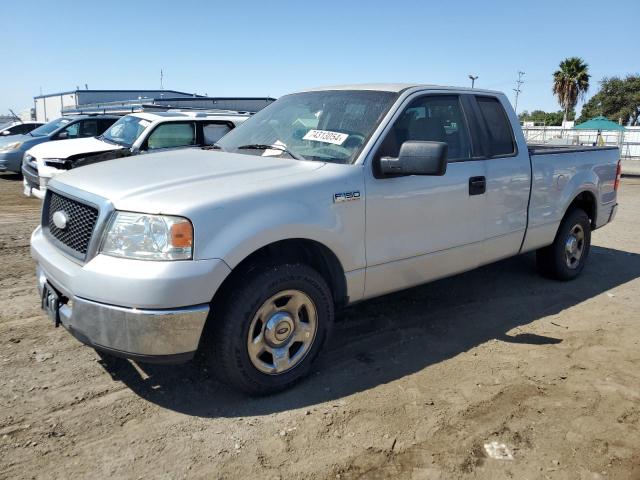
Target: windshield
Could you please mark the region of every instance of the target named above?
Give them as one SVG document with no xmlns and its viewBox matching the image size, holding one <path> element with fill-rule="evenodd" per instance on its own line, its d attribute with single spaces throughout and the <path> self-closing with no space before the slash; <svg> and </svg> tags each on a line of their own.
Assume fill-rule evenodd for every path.
<svg viewBox="0 0 640 480">
<path fill-rule="evenodd" d="M 349 91 L 328 90 L 287 95 L 257 113 L 241 125 L 224 136 L 217 144 L 224 150 L 247 154 L 266 156 L 279 156 L 309 160 L 316 160 L 337 163 L 352 163 L 383 116 L 397 97 L 395 93 L 388 92 L 359 90 Z"/>
<path fill-rule="evenodd" d="M 9 127 L 13 125 L 13 122 L 10 122 L 6 123 L 0 123 L 0 131 L 4 130 L 4 129 Z"/>
<path fill-rule="evenodd" d="M 54 120 L 39 127 L 31 131 L 30 134 L 34 136 L 46 136 L 60 128 L 71 123 L 72 120 L 68 118 L 59 118 Z"/>
<path fill-rule="evenodd" d="M 127 147 L 131 147 L 136 140 L 151 122 L 138 117 L 129 115 L 121 118 L 110 127 L 100 138 Z"/>
</svg>

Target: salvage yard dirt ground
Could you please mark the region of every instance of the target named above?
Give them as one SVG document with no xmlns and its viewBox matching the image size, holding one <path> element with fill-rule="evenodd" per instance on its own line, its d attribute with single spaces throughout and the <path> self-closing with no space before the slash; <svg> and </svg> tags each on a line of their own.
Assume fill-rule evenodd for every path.
<svg viewBox="0 0 640 480">
<path fill-rule="evenodd" d="M 197 362 L 174 367 L 137 364 L 100 355 L 79 343 L 61 328 L 57 329 L 40 313 L 28 237 L 38 222 L 40 201 L 22 197 L 19 177 L 0 174 L 0 472 L 0 479 L 108 478 L 375 479 L 504 478 L 527 479 L 640 479 L 640 178 L 623 178 L 619 200 L 621 205 L 615 223 L 594 233 L 592 255 L 582 276 L 574 282 L 560 283 L 539 277 L 531 253 L 441 281 L 353 306 L 340 315 L 332 340 L 318 360 L 313 375 L 289 391 L 266 398 L 246 398 L 215 382 Z M 484 445 L 493 441 L 507 445 L 513 460 L 488 458 Z"/>
</svg>

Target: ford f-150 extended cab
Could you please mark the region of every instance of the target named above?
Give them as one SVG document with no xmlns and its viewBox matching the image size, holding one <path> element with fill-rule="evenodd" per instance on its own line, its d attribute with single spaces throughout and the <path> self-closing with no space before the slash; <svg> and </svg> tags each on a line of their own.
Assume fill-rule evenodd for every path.
<svg viewBox="0 0 640 480">
<path fill-rule="evenodd" d="M 43 307 L 56 326 L 60 324 L 82 342 L 97 349 L 141 361 L 184 362 L 200 351 L 224 381 L 253 395 L 281 390 L 305 375 L 331 330 L 336 308 L 447 276 L 535 249 L 539 266 L 545 275 L 561 280 L 574 279 L 582 270 L 589 254 L 591 231 L 610 222 L 616 213 L 620 167 L 618 148 L 527 146 L 515 115 L 503 93 L 482 90 L 418 85 L 389 84 L 322 88 L 284 96 L 223 137 L 212 150 L 181 150 L 111 161 L 68 172 L 52 180 L 43 203 L 42 222 L 30 238 Z"/>
</svg>

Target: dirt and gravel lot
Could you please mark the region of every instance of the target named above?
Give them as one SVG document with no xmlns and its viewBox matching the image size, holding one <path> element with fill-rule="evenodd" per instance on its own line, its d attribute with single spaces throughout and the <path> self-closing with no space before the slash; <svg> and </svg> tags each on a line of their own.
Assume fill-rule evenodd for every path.
<svg viewBox="0 0 640 480">
<path fill-rule="evenodd" d="M 311 377 L 288 392 L 266 398 L 248 399 L 215 382 L 198 363 L 172 367 L 151 366 L 103 357 L 53 326 L 40 312 L 35 286 L 34 265 L 29 255 L 29 234 L 38 222 L 39 201 L 22 198 L 20 179 L 0 174 L 0 478 L 171 478 L 202 478 L 425 479 L 472 478 L 563 479 L 640 479 L 640 179 L 623 178 L 618 217 L 613 225 L 594 233 L 591 261 L 578 281 L 560 284 L 537 276 L 531 254 L 505 261 L 466 274 L 354 306 L 341 315 L 334 336 Z M 504 443 L 512 450 L 514 460 L 496 460 L 485 456 L 483 444 L 493 441 Z"/>
</svg>

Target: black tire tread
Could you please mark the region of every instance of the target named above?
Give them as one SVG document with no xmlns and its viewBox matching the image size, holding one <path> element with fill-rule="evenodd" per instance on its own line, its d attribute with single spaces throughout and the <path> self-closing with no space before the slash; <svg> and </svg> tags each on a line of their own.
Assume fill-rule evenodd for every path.
<svg viewBox="0 0 640 480">
<path fill-rule="evenodd" d="M 321 275 L 309 266 L 299 263 L 289 263 L 281 264 L 265 262 L 237 272 L 226 289 L 220 302 L 214 305 L 212 323 L 207 332 L 205 355 L 212 370 L 220 380 L 236 389 L 252 395 L 264 395 L 286 389 L 306 375 L 330 332 L 334 318 L 333 300 L 330 289 Z M 289 372 L 276 376 L 268 376 L 257 371 L 246 355 L 245 337 L 243 333 L 244 323 L 250 322 L 255 311 L 267 297 L 278 291 L 297 285 L 306 285 L 315 301 L 319 320 L 317 336 L 311 350 L 302 362 Z"/>
<path fill-rule="evenodd" d="M 579 208 L 575 208 L 568 211 L 560 224 L 553 243 L 536 251 L 536 261 L 539 271 L 546 277 L 558 280 L 565 281 L 573 280 L 582 272 L 589 254 L 590 248 L 591 224 L 588 216 L 586 212 Z M 580 265 L 575 269 L 569 269 L 564 262 L 564 239 L 567 234 L 569 229 L 577 223 L 581 223 L 585 231 L 585 235 L 586 249 L 580 261 Z"/>
</svg>

